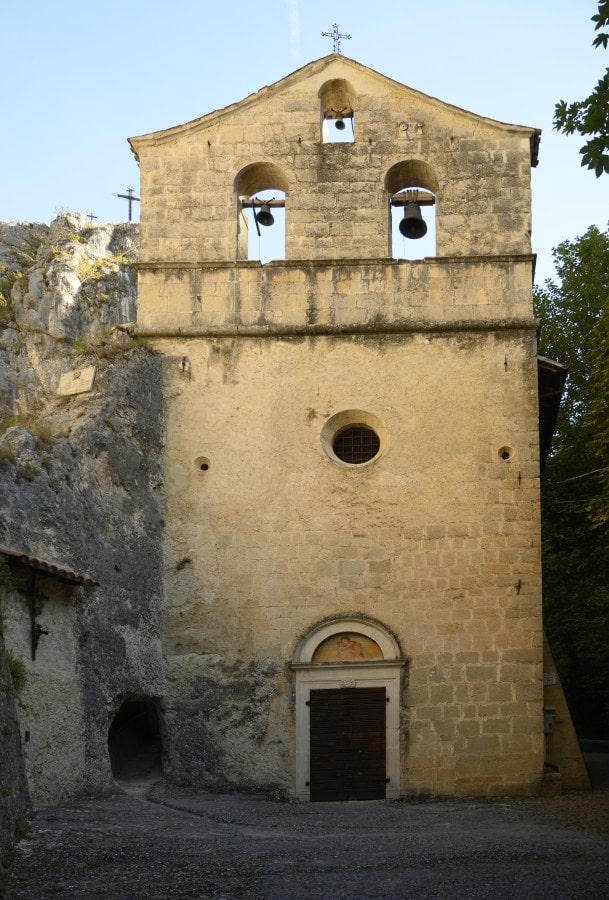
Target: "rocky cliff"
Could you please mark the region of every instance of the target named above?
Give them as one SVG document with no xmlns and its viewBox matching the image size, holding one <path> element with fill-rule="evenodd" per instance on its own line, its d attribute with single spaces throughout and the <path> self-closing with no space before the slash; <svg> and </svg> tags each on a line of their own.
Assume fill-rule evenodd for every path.
<svg viewBox="0 0 609 900">
<path fill-rule="evenodd" d="M 21 730 L 32 729 L 32 742 L 23 746 L 34 803 L 58 802 L 69 781 L 71 794 L 102 789 L 112 783 L 107 748 L 108 724 L 124 698 L 162 696 L 164 679 L 160 640 L 162 532 L 160 500 L 162 425 L 162 404 L 159 359 L 130 336 L 128 324 L 136 317 L 136 280 L 132 266 L 137 254 L 137 225 L 92 226 L 85 217 L 64 213 L 50 225 L 0 224 L 0 548 L 16 551 L 92 576 L 100 586 L 66 588 L 57 601 L 42 602 L 38 611 L 43 629 L 35 661 L 29 658 L 27 598 L 23 590 L 3 590 L 4 642 L 26 664 L 26 683 L 19 698 Z M 61 374 L 95 367 L 93 389 L 81 394 L 58 396 Z M 62 749 L 53 765 L 45 763 L 45 748 L 54 743 Z M 37 589 L 47 599 L 55 589 L 49 577 Z M 18 784 L 2 784 L 3 791 L 18 791 Z"/>
</svg>

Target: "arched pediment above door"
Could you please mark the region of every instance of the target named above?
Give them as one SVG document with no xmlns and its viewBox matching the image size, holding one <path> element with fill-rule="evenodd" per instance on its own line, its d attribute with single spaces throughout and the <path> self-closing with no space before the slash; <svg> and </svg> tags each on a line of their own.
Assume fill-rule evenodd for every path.
<svg viewBox="0 0 609 900">
<path fill-rule="evenodd" d="M 293 659 L 293 665 L 313 665 L 354 663 L 372 661 L 397 661 L 403 659 L 398 643 L 391 633 L 380 624 L 368 619 L 352 616 L 350 617 L 337 617 L 319 624 L 313 628 L 301 639 L 296 648 Z"/>
</svg>

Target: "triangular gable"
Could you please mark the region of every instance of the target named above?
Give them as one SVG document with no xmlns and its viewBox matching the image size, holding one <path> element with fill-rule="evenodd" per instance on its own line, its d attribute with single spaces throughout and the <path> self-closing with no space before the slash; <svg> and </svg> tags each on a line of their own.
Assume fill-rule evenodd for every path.
<svg viewBox="0 0 609 900">
<path fill-rule="evenodd" d="M 139 160 L 137 147 L 148 144 L 164 142 L 185 133 L 207 128 L 238 109 L 243 109 L 258 104 L 266 98 L 279 93 L 337 64 L 344 68 L 386 84 L 391 90 L 401 89 L 410 96 L 415 96 L 428 104 L 444 109 L 451 109 L 461 117 L 465 117 L 476 123 L 483 123 L 512 133 L 519 132 L 528 135 L 531 141 L 531 165 L 537 165 L 537 151 L 541 130 L 532 127 L 505 123 L 479 115 L 426 94 L 399 82 L 341 54 L 334 53 L 309 63 L 269 86 L 265 86 L 241 100 L 180 125 L 130 138 L 129 142 L 135 157 Z"/>
</svg>

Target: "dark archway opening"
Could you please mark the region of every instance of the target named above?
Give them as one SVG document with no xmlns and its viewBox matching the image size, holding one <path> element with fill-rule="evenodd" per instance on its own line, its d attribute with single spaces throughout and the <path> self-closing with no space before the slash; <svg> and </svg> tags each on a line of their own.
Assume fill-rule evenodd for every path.
<svg viewBox="0 0 609 900">
<path fill-rule="evenodd" d="M 110 726 L 108 738 L 108 747 L 113 776 L 120 781 L 130 781 L 156 777 L 162 774 L 161 740 L 158 711 L 154 702 L 142 700 L 124 702 L 116 714 Z"/>
</svg>

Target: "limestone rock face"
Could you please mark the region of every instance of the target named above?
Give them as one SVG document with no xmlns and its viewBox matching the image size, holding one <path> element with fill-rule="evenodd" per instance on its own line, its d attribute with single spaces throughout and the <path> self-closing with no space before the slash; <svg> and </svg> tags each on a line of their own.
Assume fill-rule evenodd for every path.
<svg viewBox="0 0 609 900">
<path fill-rule="evenodd" d="M 55 338 L 86 341 L 98 339 L 105 328 L 134 319 L 136 307 L 136 285 L 127 264 L 135 261 L 138 226 L 129 224 L 92 226 L 85 217 L 73 214 L 63 214 L 50 225 L 44 237 L 34 227 L 28 235 L 19 225 L 15 238 L 24 254 L 29 246 L 34 250 L 40 244 L 31 268 L 16 283 L 11 297 L 17 327 L 46 333 Z"/>
<path fill-rule="evenodd" d="M 6 646 L 26 665 L 26 682 L 20 694 L 19 719 L 30 791 L 35 805 L 57 802 L 82 792 L 107 788 L 112 782 L 107 746 L 109 725 L 125 697 L 162 697 L 164 677 L 160 642 L 161 580 L 160 452 L 163 438 L 160 375 L 157 357 L 133 340 L 123 326 L 136 318 L 136 282 L 130 264 L 136 257 L 137 225 L 91 225 L 85 217 L 65 213 L 49 226 L 0 225 L 0 412 L 0 546 L 85 574 L 101 583 L 95 588 L 67 585 L 22 566 L 10 566 L 17 582 L 2 598 Z M 57 396 L 61 374 L 95 366 L 93 390 L 71 396 Z M 37 620 L 43 630 L 32 660 L 30 604 L 34 590 Z"/>
</svg>

